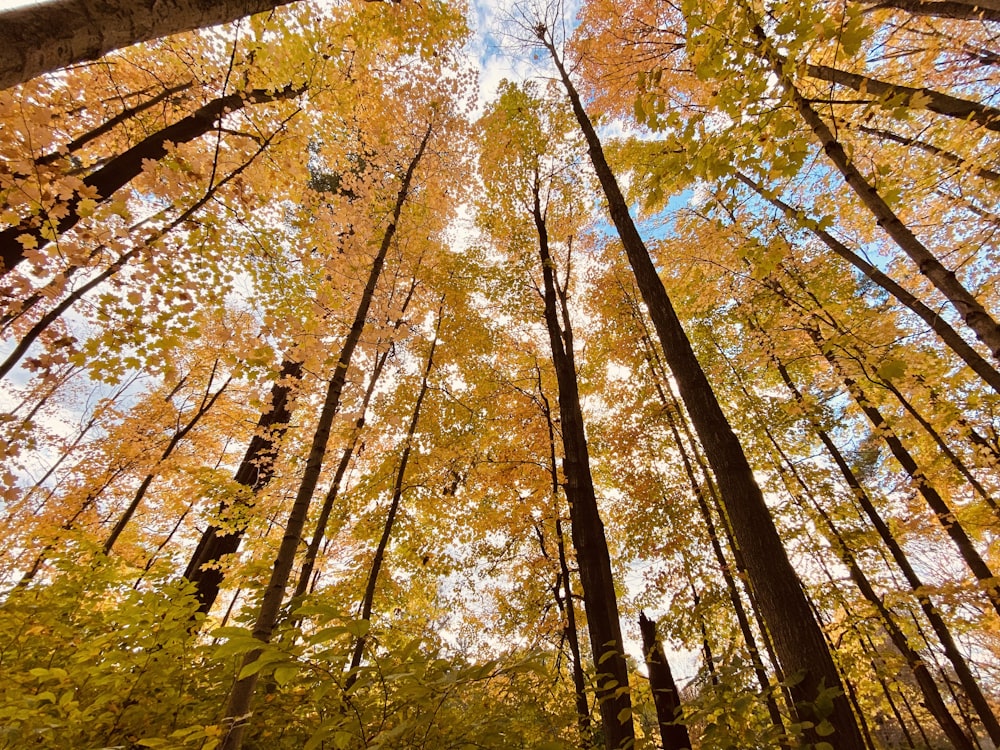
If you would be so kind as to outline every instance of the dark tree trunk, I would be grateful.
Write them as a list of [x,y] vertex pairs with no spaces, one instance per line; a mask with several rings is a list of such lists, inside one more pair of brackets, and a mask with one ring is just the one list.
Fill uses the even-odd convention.
[[580,405],[571,326],[568,317],[561,320],[553,264],[548,242],[548,232],[540,201],[539,187],[536,181],[533,192],[533,217],[537,233],[544,288],[545,319],[559,391],[558,401],[563,445],[565,483],[564,488],[570,506],[572,537],[580,575],[596,673],[596,691],[608,750],[631,748],[635,741],[628,684],[628,670],[620,624],[610,556],[593,484],[582,412]]
[[861,0],[861,2],[869,6],[869,10],[886,9],[893,9],[905,11],[913,15],[946,18],[961,20],[980,20],[1000,22],[1000,4],[993,0],[906,0]]
[[[333,376],[330,381],[310,448],[302,480],[287,521],[284,534],[253,630],[253,636],[263,643],[268,643],[272,636],[301,539],[312,497],[318,483],[334,417],[338,411],[340,399],[352,357],[365,326],[365,322],[386,257],[391,244],[418,165],[426,150],[433,127],[429,125],[402,179],[391,218],[387,226],[378,252],[374,260],[350,330],[344,342]],[[230,692],[225,711],[226,734],[221,745],[221,750],[240,750],[250,714],[250,710],[259,673],[255,673],[235,682]],[[255,650],[244,657],[242,665],[249,665],[259,657],[261,651]]]
[[[438,310],[437,319],[420,386],[405,439],[397,471],[390,503],[384,523],[383,531],[373,557],[362,601],[359,608],[361,619],[370,622],[373,608],[373,604],[379,577],[402,497],[405,474],[419,422],[421,409],[429,387],[429,377],[434,364],[434,356],[444,315],[444,302],[443,297]],[[345,691],[349,691],[357,679],[358,673],[367,640],[367,635],[361,635],[356,640],[345,685]]]
[[643,652],[649,675],[650,686],[657,715],[661,739],[664,750],[688,750],[692,747],[687,727],[682,721],[680,697],[661,643],[657,635],[655,622],[647,618],[644,612],[638,617],[643,644]]
[[[586,691],[586,683],[576,621],[576,608],[570,571],[567,557],[563,527],[557,509],[555,525],[558,558],[560,573],[559,577],[564,593],[560,596],[558,582],[555,588],[556,603],[560,602],[566,617],[564,632],[570,651],[576,713],[581,745],[586,748],[593,747],[594,743],[590,707]],[[549,468],[551,480],[551,494],[554,505],[558,508],[559,502],[559,478],[556,454],[556,437],[551,406],[542,386],[541,371],[536,362],[537,379],[536,384],[547,426],[549,445]]]
[[[745,454],[700,366],[643,242],[629,214],[627,204],[607,161],[600,141],[546,28],[539,26],[538,35],[552,57],[586,139],[591,160],[605,194],[611,214],[660,340],[668,363],[717,480],[723,504],[747,566],[747,570],[785,674],[803,676],[791,689],[799,720],[820,722],[813,709],[822,689],[841,691],[833,700],[833,711],[829,719],[836,729],[832,740],[840,750],[862,750],[865,745],[838,673],[819,626],[800,587]],[[805,733],[807,742],[827,742],[810,729]]]
[[208,614],[217,598],[224,575],[219,563],[223,557],[238,550],[247,525],[246,513],[252,508],[254,496],[270,482],[274,474],[274,465],[280,442],[288,426],[291,416],[290,395],[296,382],[301,376],[302,363],[284,359],[277,381],[272,385],[266,410],[261,413],[253,436],[233,479],[248,490],[249,496],[240,496],[228,507],[221,509],[221,516],[232,516],[234,520],[224,526],[212,525],[205,530],[189,561],[183,576],[194,583],[199,606],[198,612]]
[[[303,89],[289,87],[276,91],[256,90],[233,93],[216,99],[204,105],[193,113],[169,126],[148,136],[83,179],[84,189],[95,192],[98,201],[106,200],[141,173],[144,161],[157,161],[166,154],[168,142],[174,144],[186,143],[207,133],[219,119],[228,113],[242,109],[249,103],[259,103],[292,98],[301,93]],[[45,247],[53,234],[60,235],[75,226],[80,219],[78,200],[73,200],[58,219],[51,219],[45,213],[25,219],[21,223],[0,232],[0,276],[10,271],[24,260],[24,246],[19,238],[26,235],[34,240],[37,248]]]

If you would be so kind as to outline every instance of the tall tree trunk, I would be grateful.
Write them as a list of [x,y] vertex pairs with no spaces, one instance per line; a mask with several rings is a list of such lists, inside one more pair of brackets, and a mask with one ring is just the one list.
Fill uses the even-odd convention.
[[[365,423],[365,415],[371,399],[391,350],[391,336],[388,347],[376,357],[376,361],[362,400],[359,417],[344,449],[320,511],[312,537],[306,551],[292,597],[296,599],[304,595],[309,587],[329,521],[342,482],[352,459]],[[393,328],[394,335],[402,325],[405,314],[417,286],[417,281],[414,277]]]
[[902,10],[913,15],[946,18],[961,20],[975,20],[1000,21],[1000,4],[994,0],[859,0],[864,4],[869,6],[868,10],[889,9]]
[[[244,108],[249,103],[260,103],[293,98],[305,89],[287,86],[277,91],[258,89],[230,94],[213,100],[186,117],[148,136],[83,179],[82,191],[95,193],[98,201],[106,200],[141,173],[144,162],[158,160],[166,155],[168,142],[175,145],[193,140],[207,133],[222,116]],[[24,245],[22,240],[26,236],[34,240],[37,248],[44,248],[55,236],[70,230],[80,219],[79,200],[73,200],[55,220],[44,212],[23,220],[18,224],[0,232],[0,277],[13,269],[24,259]]]
[[[572,582],[566,551],[563,526],[557,509],[555,525],[557,548],[563,592],[562,598],[566,621],[564,630],[570,650],[572,674],[577,721],[581,744],[585,748],[593,748],[594,742],[589,702],[586,691],[586,684],[577,628],[576,613]],[[559,487],[559,479],[556,455],[556,439],[551,406],[542,386],[541,370],[536,364],[537,381],[536,385],[547,427],[549,447],[549,469],[551,481],[551,495],[554,506],[558,509]],[[557,602],[560,599],[557,586],[556,594]]]
[[689,750],[692,746],[687,727],[682,721],[680,696],[662,646],[656,631],[656,623],[649,619],[643,611],[638,619],[643,643],[643,653],[649,676],[649,681],[658,720],[660,735],[664,750]]
[[883,272],[868,262],[822,228],[814,221],[801,219],[805,214],[774,195],[749,177],[737,171],[735,175],[737,179],[784,213],[790,220],[801,223],[833,252],[853,266],[915,314],[937,334],[943,342],[996,392],[1000,394],[1000,372],[963,339],[939,313],[929,307]]
[[756,25],[753,30],[758,42],[761,54],[767,60],[793,105],[821,145],[825,153],[841,173],[848,185],[872,214],[879,225],[917,266],[919,270],[950,302],[963,320],[986,346],[995,358],[1000,358],[1000,326],[977,299],[961,284],[954,272],[947,269],[900,219],[852,161],[829,127],[812,106],[801,94],[786,71],[786,60],[777,52],[761,27]]
[[254,434],[234,477],[234,481],[247,488],[250,496],[238,496],[230,506],[220,509],[222,516],[231,515],[235,520],[223,526],[213,524],[204,531],[188,563],[183,576],[194,584],[199,605],[198,612],[208,614],[217,598],[224,575],[219,563],[224,556],[238,551],[248,521],[242,517],[253,505],[254,496],[271,481],[281,439],[287,429],[291,416],[290,396],[294,383],[301,378],[302,364],[287,358],[283,362],[279,374],[270,391],[266,409],[260,414]]
[[[253,636],[264,644],[271,640],[307,517],[310,503],[319,479],[333,420],[339,408],[340,398],[354,351],[360,339],[379,278],[418,165],[426,149],[432,133],[432,125],[428,124],[419,146],[402,179],[392,215],[375,258],[352,325],[343,345],[333,376],[330,380],[308,455],[302,480],[287,521],[284,534],[253,630]],[[220,746],[221,750],[240,750],[250,714],[250,710],[259,672],[235,681],[230,693],[225,711],[226,734]],[[243,667],[259,658],[260,650],[254,650],[244,656]]]
[[577,557],[596,672],[596,691],[608,750],[617,750],[634,747],[635,739],[628,682],[628,668],[622,636],[610,557],[592,478],[582,412],[580,404],[571,325],[568,317],[561,320],[547,227],[541,206],[537,175],[533,191],[533,217],[537,233],[544,288],[545,319],[559,391],[558,397],[564,458],[565,491],[570,507],[573,542]]
[[141,483],[129,505],[116,523],[104,544],[102,549],[105,555],[110,554],[113,547],[137,510],[149,487],[156,476],[155,469],[170,457],[173,451],[211,408],[226,389],[232,380],[231,376],[223,383],[215,393],[210,395],[210,390],[218,364],[217,359],[207,384],[204,396],[200,404],[186,424],[174,433],[161,455],[154,470],[149,472]]
[[[956,750],[973,750],[973,745],[955,720],[941,696],[927,665],[921,657],[909,644],[907,638],[882,600],[877,594],[830,517],[821,506],[791,460],[770,431],[765,428],[765,433],[777,453],[780,467],[784,464],[783,475],[791,475],[804,493],[814,514],[821,519],[836,552],[848,570],[849,575],[863,596],[875,610],[881,620],[881,624],[893,644],[904,658],[911,671],[924,698],[925,706],[937,722]],[[805,510],[805,504],[797,493],[789,491],[796,503]]]
[[[422,406],[429,388],[429,377],[434,365],[434,356],[444,316],[444,298],[442,297],[433,336],[426,361],[420,386],[404,442],[399,464],[397,469],[393,490],[382,533],[373,557],[362,601],[359,608],[361,619],[370,622],[375,594],[381,569],[402,498],[405,474],[418,426]],[[355,643],[348,673],[345,683],[345,691],[349,691],[356,680],[367,640],[367,634],[359,635]]]
[[[615,225],[662,344],[663,350],[716,478],[725,508],[746,563],[749,578],[760,604],[785,674],[803,676],[791,689],[797,715],[803,722],[817,718],[813,707],[823,689],[841,691],[833,700],[833,714],[829,717],[836,730],[833,740],[840,750],[861,750],[866,746],[820,628],[801,589],[745,455],[708,382],[662,284],[652,260],[628,212],[628,207],[604,154],[602,145],[546,27],[537,27],[538,37],[551,55],[585,137],[593,166],[602,186]],[[813,743],[824,741],[810,728],[805,739]]]
[[[819,426],[808,408],[804,408],[803,413],[835,463],[848,487],[877,532],[903,575],[938,639],[962,686],[994,743],[1000,746],[1000,724],[940,613],[927,593],[928,589],[915,571],[904,551],[875,507],[867,492],[858,479],[843,455],[828,433]],[[800,407],[807,407],[806,401],[791,377],[787,369],[777,356],[769,339],[765,337],[765,346],[783,381]]]
[[841,380],[857,405],[868,418],[876,434],[880,435],[885,443],[911,480],[932,511],[935,517],[952,540],[969,569],[980,583],[984,592],[995,610],[1000,614],[1000,592],[992,572],[977,550],[945,499],[931,483],[874,403],[867,396],[856,380],[845,371],[839,359],[835,357],[814,323],[805,321],[804,327],[813,342]]

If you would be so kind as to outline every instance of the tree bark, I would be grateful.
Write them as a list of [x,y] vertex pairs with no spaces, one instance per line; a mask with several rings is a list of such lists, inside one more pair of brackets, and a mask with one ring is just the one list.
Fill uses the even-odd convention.
[[[570,649],[572,675],[578,728],[582,747],[591,748],[594,744],[590,707],[586,691],[586,684],[577,628],[576,613],[571,575],[567,558],[563,526],[556,510],[555,530],[560,574],[564,594],[562,599],[566,620],[564,632]],[[555,431],[550,403],[542,387],[541,371],[536,362],[537,379],[536,383],[543,413],[546,420],[549,444],[549,469],[551,480],[551,496],[554,504],[558,509],[559,499],[559,478],[556,457]],[[554,592],[558,603],[560,599],[558,583]]]
[[10,9],[0,13],[0,89],[5,89],[40,75],[82,62],[95,60],[112,51],[138,43],[195,29],[227,23],[245,16],[270,10],[292,0],[53,0],[45,3]]
[[643,652],[649,675],[650,686],[657,715],[661,739],[664,750],[689,750],[692,746],[687,727],[681,720],[681,706],[680,697],[661,643],[657,635],[655,622],[646,617],[645,612],[640,612],[639,623],[643,644]]
[[[604,154],[603,147],[545,26],[539,26],[536,33],[551,55],[588,144],[590,157],[607,199],[611,215],[633,269],[642,297],[648,308],[668,362],[712,468],[738,544],[743,553],[750,581],[758,598],[785,675],[803,675],[791,689],[797,715],[804,722],[816,718],[814,709],[821,690],[837,691],[830,720],[836,729],[833,741],[840,750],[862,750],[866,747],[835,665],[820,628],[803,593],[745,455],[693,351],[646,248],[628,212],[628,207]],[[810,729],[805,733],[808,743],[826,741]]]
[[[305,525],[311,500],[319,479],[334,417],[339,409],[339,402],[353,354],[364,329],[366,319],[388,251],[394,237],[403,207],[408,197],[414,175],[431,137],[432,124],[428,124],[419,146],[402,179],[392,215],[373,263],[350,330],[345,340],[332,378],[329,383],[317,426],[310,447],[302,480],[291,509],[280,546],[253,630],[253,637],[267,644],[273,633]],[[226,733],[220,750],[240,750],[250,716],[250,711],[259,671],[235,682],[230,692],[225,711]],[[244,656],[243,667],[259,658],[260,650],[255,650]]]
[[946,18],[961,20],[973,20],[1000,21],[1000,4],[994,0],[976,0],[971,2],[967,0],[859,0],[864,4],[869,6],[867,10],[892,9],[905,11],[913,15]]
[[623,750],[634,747],[635,740],[626,660],[609,551],[594,488],[579,396],[571,326],[568,317],[561,321],[547,227],[541,206],[537,175],[533,190],[533,217],[537,234],[543,280],[545,309],[544,314],[558,386],[558,398],[563,446],[565,483],[564,488],[570,507],[572,538],[577,558],[596,673],[596,692],[604,729],[605,743],[608,750]]

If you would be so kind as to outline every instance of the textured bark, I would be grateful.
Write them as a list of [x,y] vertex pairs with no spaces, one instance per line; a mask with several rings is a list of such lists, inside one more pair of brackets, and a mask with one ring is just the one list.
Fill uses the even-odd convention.
[[[555,528],[560,577],[564,594],[560,597],[558,581],[554,591],[557,603],[561,603],[566,619],[564,633],[569,646],[572,663],[571,667],[574,686],[574,695],[581,746],[587,748],[593,747],[594,741],[589,703],[586,692],[586,683],[576,621],[576,609],[562,523],[557,513]],[[559,476],[556,455],[556,439],[551,406],[542,386],[541,369],[536,366],[537,379],[536,383],[543,413],[546,419],[549,443],[549,468],[551,480],[551,495],[553,503],[558,505],[559,491]]]
[[661,739],[664,750],[689,750],[692,746],[687,727],[681,720],[681,708],[680,697],[661,643],[657,635],[655,621],[649,620],[643,611],[638,619],[643,643],[643,653],[649,676],[650,686],[657,715]]
[[[807,222],[806,227],[834,253],[852,265],[921,319],[943,342],[996,392],[1000,394],[1000,372],[976,351],[937,313],[879,269],[865,260],[814,222]],[[735,172],[737,179],[784,213],[789,219],[798,222],[804,213],[769,193],[761,185],[742,173]]]
[[[339,402],[353,354],[362,334],[375,289],[391,244],[418,165],[426,150],[433,128],[429,125],[402,179],[391,218],[386,228],[377,254],[374,260],[351,327],[342,347],[333,376],[330,381],[310,447],[302,479],[286,523],[285,530],[253,630],[253,636],[263,643],[268,643],[272,636],[301,539],[312,498],[319,480],[334,417],[339,410]],[[226,733],[220,750],[240,750],[250,716],[250,710],[259,674],[255,673],[235,682],[230,692],[225,711]],[[242,663],[246,666],[259,658],[260,650],[246,654]]]
[[[840,692],[833,700],[833,712],[829,719],[835,728],[834,743],[840,750],[861,750],[866,747],[822,632],[806,600],[744,453],[692,349],[645,246],[629,214],[626,201],[609,166],[600,141],[546,28],[539,26],[538,35],[552,57],[586,139],[591,160],[605,194],[610,211],[663,348],[664,354],[710,463],[738,545],[743,554],[750,582],[755,592],[785,674],[803,676],[791,689],[798,718],[809,722],[816,718],[814,707],[821,690],[828,689]],[[810,729],[805,733],[808,742],[826,741]]]
[[797,89],[785,70],[785,60],[773,47],[762,29],[756,25],[754,32],[758,40],[761,53],[768,62],[795,108],[811,130],[827,155],[841,173],[848,185],[874,216],[878,224],[917,266],[919,270],[953,305],[962,319],[988,348],[995,358],[1000,358],[1000,327],[979,301],[963,286],[954,273],[945,267],[900,219],[855,165],[829,127]]
[[97,59],[112,51],[138,43],[199,28],[228,23],[244,16],[270,10],[292,0],[51,0],[47,3],[6,10],[0,13],[0,89],[4,89],[35,77],[73,64]]
[[861,0],[861,2],[869,6],[868,10],[892,9],[905,11],[913,15],[946,18],[961,20],[975,20],[1000,21],[1000,4],[994,0],[978,0],[971,2],[964,0]]
[[904,106],[914,106],[912,102],[915,98],[921,103],[917,106],[942,115],[975,123],[989,130],[1000,131],[1000,109],[974,101],[964,99],[923,87],[918,88],[887,82],[867,76],[846,71],[826,65],[809,64],[805,67],[808,75],[814,78],[850,88],[864,94],[871,94],[879,97],[896,99]]
[[537,234],[543,280],[544,312],[559,392],[558,399],[563,447],[565,484],[564,488],[570,507],[573,540],[582,587],[596,674],[596,691],[607,750],[622,750],[634,747],[635,739],[628,682],[628,673],[609,551],[593,484],[583,418],[580,403],[570,320],[564,315],[561,321],[547,227],[540,203],[539,185],[534,186],[533,217]]
[[[157,161],[167,154],[167,143],[177,144],[191,141],[207,133],[222,115],[241,109],[249,103],[259,103],[292,98],[300,93],[303,89],[288,87],[275,92],[261,90],[233,93],[213,100],[179,121],[148,136],[83,179],[84,196],[95,193],[99,202],[107,199],[141,173],[145,160]],[[24,260],[24,246],[19,238],[25,235],[35,241],[37,248],[44,248],[51,240],[45,236],[51,231],[58,235],[74,227],[80,219],[78,199],[67,204],[64,214],[54,220],[43,214],[24,219],[17,225],[0,231],[0,275],[7,273]]]
[[[281,439],[286,430],[291,417],[290,395],[295,381],[301,377],[302,363],[287,359],[283,362],[278,378],[272,386],[269,396],[267,409],[260,414],[255,432],[234,477],[237,483],[247,488],[251,495],[247,498],[239,497],[230,507],[222,509],[225,514],[240,516],[252,507],[253,497],[270,482],[274,473],[274,464]],[[246,520],[242,519],[224,528],[213,524],[205,530],[189,561],[183,576],[194,583],[199,606],[198,612],[209,613],[217,597],[224,575],[219,563],[223,556],[237,552],[247,525]]]

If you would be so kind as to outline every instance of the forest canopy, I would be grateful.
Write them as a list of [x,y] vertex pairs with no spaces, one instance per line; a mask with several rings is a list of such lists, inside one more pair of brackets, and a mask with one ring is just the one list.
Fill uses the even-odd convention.
[[982,750],[1000,746],[1000,422],[1000,5],[994,0],[596,0],[467,5],[443,0],[152,3],[58,0],[0,11],[0,638],[0,748],[319,749],[384,748]]

